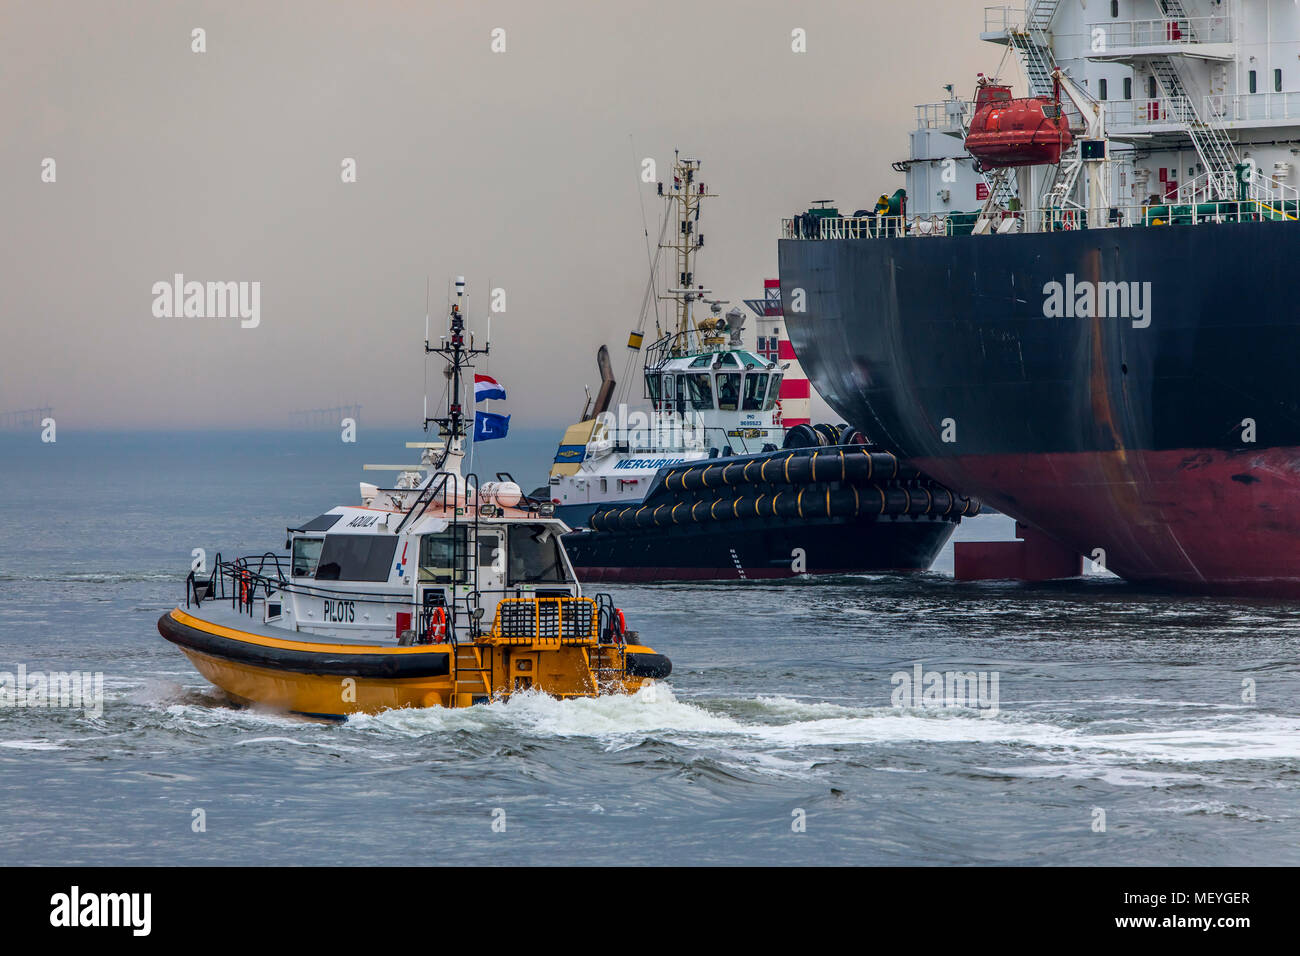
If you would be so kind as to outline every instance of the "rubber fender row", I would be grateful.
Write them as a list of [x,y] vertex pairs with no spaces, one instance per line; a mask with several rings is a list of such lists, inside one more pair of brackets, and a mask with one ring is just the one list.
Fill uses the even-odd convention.
[[834,489],[828,487],[791,489],[767,493],[607,509],[593,513],[588,526],[597,531],[631,530],[702,522],[774,517],[794,518],[855,517],[877,515],[902,515],[948,517],[972,517],[980,512],[979,500],[957,495],[941,487],[882,487],[878,485],[850,485]]
[[918,476],[917,469],[903,464],[893,453],[867,450],[862,446],[844,446],[810,451],[785,451],[746,459],[699,463],[670,470],[665,477],[663,487],[670,491],[689,491],[754,484],[796,484],[833,481],[865,483],[887,479],[910,479]]

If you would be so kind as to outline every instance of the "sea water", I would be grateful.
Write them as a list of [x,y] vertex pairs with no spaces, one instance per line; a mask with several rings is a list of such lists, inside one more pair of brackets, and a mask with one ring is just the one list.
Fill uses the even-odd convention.
[[[953,582],[950,547],[931,573],[607,588],[643,641],[673,659],[672,678],[639,695],[563,702],[532,694],[465,710],[407,710],[328,723],[231,706],[156,629],[157,617],[180,602],[193,548],[228,556],[283,548],[285,527],[357,498],[362,463],[410,455],[401,442],[423,435],[362,429],[357,444],[340,443],[338,433],[60,433],[52,445],[31,434],[0,436],[0,672],[100,674],[103,708],[0,706],[0,864],[756,863],[761,864],[1300,864],[1300,609],[1284,602],[1189,598],[1142,591],[1108,575],[1043,585]],[[477,450],[477,472],[509,471],[527,490],[543,482],[556,435],[527,433]],[[1010,537],[1009,518],[969,521],[958,533],[967,538]]]

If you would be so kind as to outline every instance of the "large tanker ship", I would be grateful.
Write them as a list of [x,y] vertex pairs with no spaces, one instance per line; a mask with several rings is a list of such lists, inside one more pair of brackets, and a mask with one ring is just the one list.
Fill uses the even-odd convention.
[[1294,270],[1300,259],[1300,226],[1292,165],[1300,148],[1300,12],[1293,4],[1260,0],[1116,0],[1083,4],[1032,0],[1022,8],[988,8],[983,38],[1000,44],[1024,74],[1030,96],[1016,98],[1006,84],[981,76],[973,103],[956,96],[919,109],[905,189],[850,217],[822,207],[785,221],[779,251],[782,293],[791,338],[816,388],[849,423],[940,482],[1000,509],[1130,580],[1207,593],[1300,596],[1300,378],[1294,370],[1300,337]]

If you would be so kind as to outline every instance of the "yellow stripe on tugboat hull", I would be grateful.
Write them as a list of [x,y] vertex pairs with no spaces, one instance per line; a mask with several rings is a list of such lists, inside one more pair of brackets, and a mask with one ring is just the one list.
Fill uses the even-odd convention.
[[398,708],[442,706],[461,707],[491,699],[504,699],[516,691],[536,689],[561,698],[634,691],[672,670],[666,658],[641,645],[525,643],[484,642],[409,646],[337,644],[277,638],[205,621],[178,608],[161,617],[157,625],[162,636],[179,646],[204,678],[242,702],[326,718]]

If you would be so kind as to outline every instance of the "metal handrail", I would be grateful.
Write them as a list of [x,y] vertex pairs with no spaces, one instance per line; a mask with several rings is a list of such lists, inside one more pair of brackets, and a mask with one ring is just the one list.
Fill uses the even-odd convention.
[[[1091,222],[1088,210],[1072,207],[1057,207],[1005,213],[1006,218],[1022,220],[1029,218],[1042,232],[1090,228],[1120,228],[1171,225],[1190,225],[1260,221],[1295,221],[1300,213],[1300,193],[1279,183],[1281,197],[1268,194],[1268,188],[1255,184],[1244,199],[1193,201],[1177,197],[1153,203],[1113,205],[1103,211],[1100,222]],[[783,224],[783,239],[832,239],[857,238],[835,230],[823,235],[802,235],[790,226],[794,220],[784,219]],[[889,234],[889,238],[920,238],[920,234],[909,231]],[[944,230],[926,235],[952,235],[954,223],[950,216]],[[1214,207],[1193,212],[1176,207]],[[877,232],[872,238],[881,237]]]
[[[399,534],[408,523],[419,520],[423,515],[440,490],[443,492],[443,506],[445,511],[446,499],[446,487],[448,479],[452,477],[451,473],[441,472],[431,476],[428,486],[421,490],[415,502],[399,524],[394,533]],[[440,476],[441,480],[435,485],[432,479]],[[420,509],[418,515],[415,514],[417,505]]]
[[[594,598],[569,596],[550,598],[527,597],[505,598],[499,602],[494,621],[486,639],[493,643],[513,645],[541,644],[558,645],[590,644],[599,643],[600,638],[601,608]],[[533,605],[532,625],[529,633],[506,633],[503,618],[509,616],[509,609],[527,604]],[[571,613],[578,605],[585,606],[588,620],[583,630],[565,634],[566,610]],[[542,614],[544,609],[552,606],[555,611],[554,634],[543,634]]]

